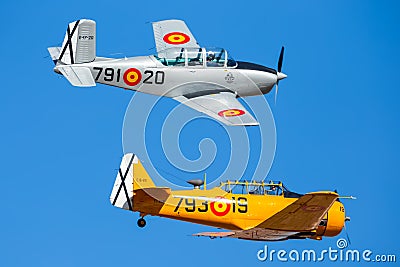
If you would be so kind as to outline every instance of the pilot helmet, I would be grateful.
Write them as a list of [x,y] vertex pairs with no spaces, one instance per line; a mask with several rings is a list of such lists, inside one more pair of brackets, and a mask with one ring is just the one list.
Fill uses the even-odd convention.
[[214,52],[210,51],[212,52],[208,52],[207,59],[208,60],[210,61],[214,59],[215,57],[215,56]]

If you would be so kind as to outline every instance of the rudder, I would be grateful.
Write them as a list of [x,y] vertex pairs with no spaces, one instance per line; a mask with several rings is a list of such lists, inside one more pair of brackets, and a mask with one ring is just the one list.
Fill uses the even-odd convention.
[[133,210],[133,204],[134,190],[146,188],[154,188],[155,185],[140,161],[137,156],[132,153],[126,153],[121,162],[119,170],[110,196],[110,200],[111,204],[117,207],[128,210]]
[[96,57],[96,25],[95,21],[86,19],[81,19],[68,24],[67,30],[59,56],[57,60],[65,64],[73,64],[86,63],[94,61]]

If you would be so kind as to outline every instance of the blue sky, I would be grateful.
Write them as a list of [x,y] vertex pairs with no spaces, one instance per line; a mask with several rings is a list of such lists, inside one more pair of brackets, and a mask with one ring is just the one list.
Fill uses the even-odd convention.
[[[0,71],[1,75],[0,106],[2,126],[1,136],[2,198],[0,260],[1,266],[103,266],[173,264],[177,266],[231,265],[235,266],[271,264],[257,261],[256,254],[266,243],[226,239],[216,240],[190,237],[192,233],[211,230],[207,227],[154,217],[147,219],[148,225],[143,230],[136,227],[137,215],[117,209],[110,205],[108,199],[122,155],[122,127],[125,111],[134,93],[101,85],[94,88],[75,88],[52,71],[53,66],[45,48],[62,43],[67,23],[80,18],[91,18],[97,21],[97,53],[104,57],[117,53],[128,56],[150,54],[154,45],[150,22],[170,18],[184,19],[201,44],[225,47],[238,59],[275,67],[281,45],[286,47],[283,70],[289,77],[281,82],[277,106],[273,104],[273,94],[265,96],[271,105],[277,129],[276,155],[268,178],[282,180],[293,190],[303,193],[317,190],[336,189],[344,195],[356,195],[358,200],[344,202],[352,221],[347,224],[353,248],[372,250],[377,253],[399,253],[397,224],[399,217],[397,212],[400,120],[398,73],[400,56],[399,7],[397,1],[294,1],[190,2],[186,1],[168,2],[100,1],[48,1],[3,1],[0,5],[1,59]],[[188,158],[197,158],[200,135],[211,138],[218,144],[226,141],[216,133],[197,130],[214,122],[204,119],[187,128],[180,138],[183,152]],[[327,238],[321,241],[305,240],[267,244],[274,249],[324,249],[335,245],[337,238]],[[225,150],[220,149],[212,170],[226,167]],[[150,149],[157,150],[159,142],[149,142]],[[159,168],[168,168],[166,163],[161,162]],[[166,101],[165,106],[178,104]],[[194,134],[200,134],[195,138],[188,138]]]

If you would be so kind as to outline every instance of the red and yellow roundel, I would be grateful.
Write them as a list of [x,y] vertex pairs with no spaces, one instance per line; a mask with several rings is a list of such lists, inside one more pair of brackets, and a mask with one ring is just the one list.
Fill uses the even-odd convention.
[[222,197],[215,197],[219,200],[212,201],[210,204],[210,208],[213,214],[217,216],[225,216],[230,210],[231,205],[228,201],[228,200]]
[[166,43],[174,45],[177,45],[184,44],[190,41],[190,37],[187,34],[179,32],[172,32],[165,35],[164,35],[163,39]]
[[219,112],[218,115],[222,117],[228,117],[239,116],[245,114],[245,111],[238,109],[227,109],[229,110],[224,110]]
[[125,83],[130,86],[134,86],[138,84],[141,80],[142,76],[140,71],[138,69],[134,68],[128,68],[124,73],[123,78]]

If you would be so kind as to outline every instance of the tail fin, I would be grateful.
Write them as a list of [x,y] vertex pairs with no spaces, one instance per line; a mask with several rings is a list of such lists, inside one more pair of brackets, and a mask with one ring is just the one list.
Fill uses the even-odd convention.
[[68,25],[63,44],[57,60],[65,64],[75,64],[91,62],[95,60],[96,56],[96,25],[95,21],[86,19],[82,19],[73,22]]
[[120,208],[129,210],[133,210],[133,202],[134,190],[145,188],[154,188],[155,186],[152,180],[136,155],[129,153],[125,154],[121,162],[119,170],[110,197],[110,202],[115,206]]

